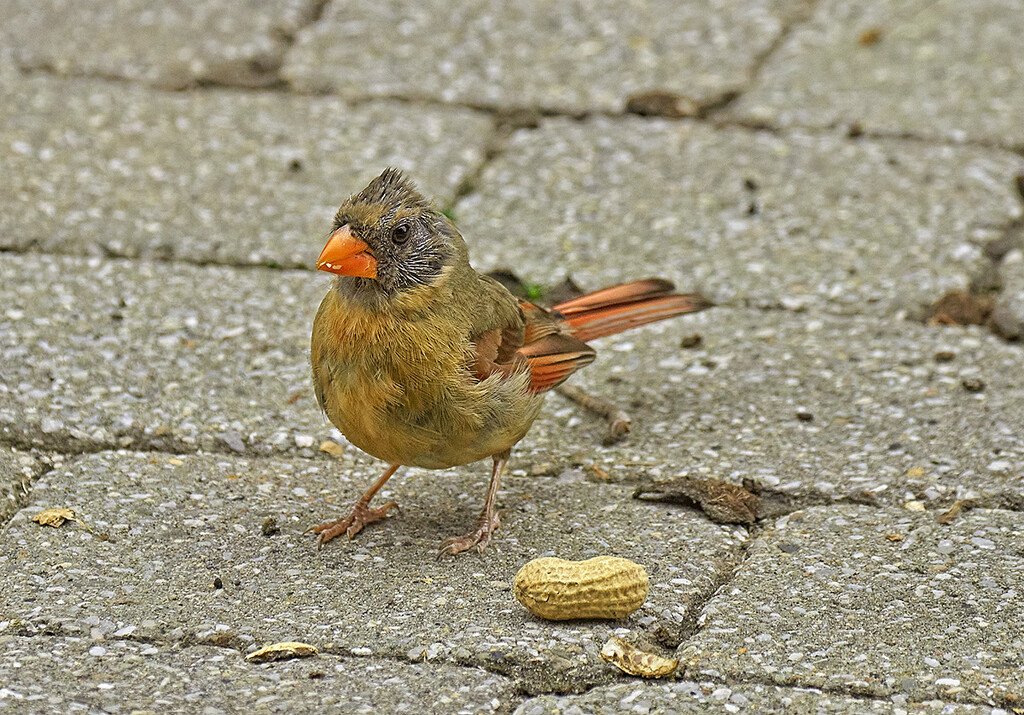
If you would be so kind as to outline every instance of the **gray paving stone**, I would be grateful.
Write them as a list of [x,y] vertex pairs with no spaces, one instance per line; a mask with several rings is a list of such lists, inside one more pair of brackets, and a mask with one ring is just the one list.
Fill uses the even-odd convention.
[[[612,448],[599,447],[604,425],[555,395],[513,456],[512,471],[596,479],[595,463],[615,482],[686,474],[738,481],[748,476],[793,499],[825,500],[858,498],[899,505],[914,499],[939,509],[957,498],[976,498],[986,505],[1020,508],[1024,501],[1024,441],[1017,426],[1024,423],[1024,392],[1017,377],[1024,372],[1024,351],[979,328],[933,327],[878,318],[723,307],[598,342],[599,360],[573,378],[577,384],[631,410],[636,424],[627,442]],[[7,257],[0,266],[0,349],[7,359],[0,364],[0,438],[11,444],[64,452],[125,446],[178,451],[206,450],[328,458],[315,450],[325,438],[348,444],[319,413],[309,383],[308,338],[313,313],[328,284],[327,277],[307,272],[228,268],[26,255]],[[349,445],[340,462],[348,468],[376,463]],[[703,345],[691,351],[679,348],[682,336],[701,333]],[[980,392],[966,390],[964,380],[981,379]],[[484,475],[488,467],[476,464],[473,474]]]
[[530,107],[561,111],[622,110],[629,95],[654,89],[677,93],[703,104],[739,90],[747,82],[758,57],[770,48],[789,18],[805,10],[804,0],[727,1],[622,3],[609,0],[587,3],[550,3],[537,0],[512,4],[489,0],[452,4],[388,0],[376,3],[331,3],[322,19],[299,33],[296,45],[288,52],[282,74],[294,87],[313,92],[333,91],[348,97],[408,96],[509,108]]
[[30,491],[32,480],[43,471],[43,465],[29,454],[18,452],[6,447],[0,446],[0,529],[21,506]]
[[460,201],[454,211],[481,267],[511,267],[538,282],[559,281],[568,271],[588,285],[606,284],[649,273],[663,273],[684,287],[701,286],[716,300],[793,308],[820,307],[843,312],[886,312],[931,303],[951,287],[966,287],[969,277],[983,265],[982,244],[1001,235],[1002,225],[1023,212],[1012,180],[1024,160],[1010,153],[969,148],[938,147],[910,141],[851,141],[838,135],[776,134],[682,122],[597,119],[582,123],[565,120],[546,120],[539,131],[516,133],[506,152],[486,167],[475,191]]
[[902,693],[913,701],[937,698],[1016,708],[1024,692],[1024,626],[1021,622],[1020,593],[1024,585],[1024,560],[1021,553],[1024,517],[1020,512],[978,510],[965,513],[946,527],[924,514],[851,506],[806,509],[779,520],[755,542],[736,578],[703,609],[699,633],[679,650],[689,678],[750,679],[804,687],[825,687],[879,697]]
[[812,688],[789,688],[753,683],[736,683],[727,685],[717,682],[668,681],[658,682],[634,681],[597,687],[581,695],[544,695],[526,700],[515,710],[515,715],[609,715],[621,713],[646,714],[650,713],[757,712],[781,712],[819,715],[825,713],[940,713],[951,715],[962,713],[995,714],[1004,715],[1008,711],[972,704],[952,703],[939,700],[911,703],[901,694],[885,699],[860,698],[840,693],[826,693]]
[[[140,444],[159,449],[251,449],[254,442],[266,449],[298,450],[297,434],[327,433],[311,391],[308,362],[308,334],[315,308],[329,281],[313,273],[155,263],[29,255],[5,257],[0,263],[4,311],[0,315],[0,353],[0,436],[24,446],[47,446],[63,452]],[[319,445],[309,438],[306,447]]]
[[6,169],[0,177],[0,199],[6,207],[0,219],[0,249],[254,264],[309,265],[316,257],[338,203],[390,164],[412,171],[426,193],[450,202],[460,181],[481,161],[491,125],[489,118],[466,110],[419,107],[383,102],[352,107],[336,99],[214,90],[185,94],[171,94],[123,84],[87,80],[65,81],[36,77],[10,82],[8,98],[0,107],[0,145]]
[[[478,666],[517,677],[518,686],[531,692],[574,691],[614,677],[597,653],[611,632],[645,631],[668,642],[737,563],[747,532],[712,524],[694,513],[631,500],[629,488],[546,478],[509,478],[501,501],[504,525],[483,556],[438,561],[435,549],[443,539],[469,528],[481,503],[486,475],[461,470],[439,473],[411,470],[390,482],[380,496],[396,500],[404,510],[384,523],[369,527],[354,542],[334,541],[319,552],[305,528],[339,515],[378,474],[375,466],[348,469],[326,462],[258,460],[212,455],[162,455],[105,452],[78,458],[44,476],[32,494],[32,503],[12,518],[0,548],[0,606],[9,633],[140,638],[162,644],[234,646],[246,652],[271,641],[298,640],[338,654],[386,656]],[[541,622],[514,601],[510,587],[513,575],[526,560],[548,553],[578,559],[610,552],[645,564],[653,581],[647,603],[629,618],[611,622]],[[73,507],[88,526],[43,527],[28,520],[40,508]],[[273,516],[280,532],[265,537],[263,523]]]
[[20,713],[89,712],[201,712],[205,713],[330,711],[350,713],[479,713],[508,712],[516,697],[510,680],[478,669],[429,664],[412,664],[372,658],[342,658],[324,653],[316,657],[258,665],[246,662],[238,651],[201,645],[181,648],[117,638],[0,636],[0,710]]
[[[1018,377],[1024,373],[1024,352],[979,327],[964,328],[881,321],[869,316],[840,317],[810,313],[768,313],[717,308],[687,320],[607,339],[596,362],[576,378],[577,385],[611,400],[632,400],[637,424],[626,445],[591,455],[614,479],[665,478],[679,473],[735,481],[750,477],[799,503],[849,498],[899,506],[916,500],[932,508],[947,507],[955,498],[977,498],[987,506],[1020,509],[1024,503],[1024,394]],[[530,433],[531,444],[546,445],[573,438],[578,430],[550,426],[545,420]],[[700,349],[680,350],[679,337],[695,332],[704,338]]]
[[971,4],[969,12],[956,0],[926,2],[873,0],[859,4],[830,0],[818,4],[813,21],[798,26],[762,69],[757,83],[729,110],[733,116],[777,126],[858,126],[861,130],[959,141],[974,140],[1019,147],[1024,146],[1024,124],[1019,120],[1024,110],[1024,58],[1018,49],[1024,31],[1024,15],[1017,0],[985,0]]
[[318,0],[253,0],[227,4],[210,0],[191,1],[119,0],[115,3],[96,3],[85,0],[9,0],[0,9],[0,38],[16,62],[25,69],[41,69],[64,75],[87,75],[144,81],[164,87],[183,88],[208,83],[263,87],[278,82],[277,74],[288,39],[316,16]]

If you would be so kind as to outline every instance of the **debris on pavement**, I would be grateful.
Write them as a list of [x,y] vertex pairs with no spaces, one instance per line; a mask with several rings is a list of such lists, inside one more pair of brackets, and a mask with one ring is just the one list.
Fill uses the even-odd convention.
[[600,657],[630,675],[647,678],[659,678],[668,676],[675,672],[679,664],[679,659],[669,659],[652,652],[643,650],[623,639],[616,637],[611,637],[600,650]]
[[758,519],[761,500],[759,496],[745,487],[714,479],[700,479],[683,475],[669,480],[649,482],[638,487],[633,494],[633,498],[642,500],[677,503],[699,507],[714,523],[725,523],[752,524]]
[[246,661],[260,663],[306,657],[317,655],[318,651],[314,646],[300,642],[278,642],[264,647],[245,656]]
[[969,510],[975,507],[975,502],[971,499],[961,499],[954,502],[952,506],[937,517],[937,523],[944,525],[950,525],[960,516],[961,512]]
[[45,526],[50,526],[57,528],[61,526],[67,521],[77,521],[76,515],[73,509],[62,508],[52,508],[43,511],[32,517],[32,521]]

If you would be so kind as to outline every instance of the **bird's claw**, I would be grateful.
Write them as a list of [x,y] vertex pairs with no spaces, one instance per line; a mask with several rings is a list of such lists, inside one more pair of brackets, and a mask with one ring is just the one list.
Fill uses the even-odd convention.
[[477,527],[474,531],[464,535],[451,538],[443,542],[439,548],[437,554],[438,558],[449,555],[453,556],[459,553],[470,550],[475,546],[478,553],[482,553],[490,542],[493,533],[500,524],[499,514],[495,511],[489,514],[485,513],[480,515],[477,523]]
[[357,502],[349,516],[312,527],[308,530],[318,535],[318,551],[322,548],[324,544],[345,532],[349,541],[367,525],[385,518],[390,510],[399,508],[396,502],[388,503],[378,508],[372,508],[361,502]]

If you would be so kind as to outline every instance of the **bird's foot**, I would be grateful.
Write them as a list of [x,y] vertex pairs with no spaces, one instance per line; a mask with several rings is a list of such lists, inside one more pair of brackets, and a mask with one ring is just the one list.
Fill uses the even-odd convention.
[[397,503],[391,502],[379,508],[371,508],[360,500],[355,505],[351,513],[346,517],[318,525],[307,530],[318,535],[318,550],[327,542],[344,533],[350,540],[366,525],[385,518],[390,510],[398,507]]
[[478,552],[482,553],[488,544],[494,531],[499,527],[500,519],[496,509],[489,512],[480,513],[477,523],[477,527],[474,531],[467,534],[449,539],[442,543],[438,551],[438,558],[447,555],[454,555],[469,550],[475,546]]

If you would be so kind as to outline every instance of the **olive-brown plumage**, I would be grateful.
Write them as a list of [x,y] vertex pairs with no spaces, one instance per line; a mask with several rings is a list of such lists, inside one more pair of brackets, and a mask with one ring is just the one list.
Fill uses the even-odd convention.
[[316,267],[338,275],[314,318],[311,346],[313,381],[318,402],[331,421],[354,445],[392,465],[357,502],[349,516],[314,527],[321,545],[344,532],[352,537],[366,524],[384,517],[393,504],[372,510],[368,505],[373,496],[401,464],[439,470],[491,457],[495,464],[483,511],[473,532],[443,543],[442,552],[454,554],[476,546],[482,552],[499,522],[495,502],[502,470],[512,447],[524,436],[539,413],[546,392],[596,356],[584,341],[710,305],[697,294],[676,295],[667,281],[652,279],[617,286],[566,302],[549,312],[511,295],[501,284],[472,270],[464,241],[450,220],[439,212],[396,170],[388,169],[338,209],[332,234]]

